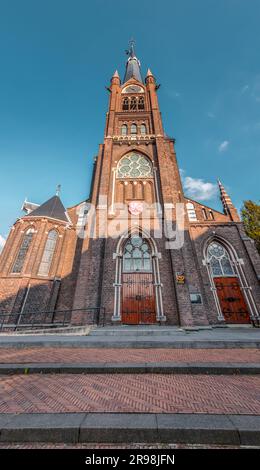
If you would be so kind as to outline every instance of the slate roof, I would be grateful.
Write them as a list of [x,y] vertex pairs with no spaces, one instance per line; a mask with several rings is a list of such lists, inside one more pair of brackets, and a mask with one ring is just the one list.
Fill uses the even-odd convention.
[[70,222],[70,221],[66,213],[66,210],[63,205],[60,199],[60,198],[56,195],[51,198],[25,216],[26,217],[28,216],[47,217],[59,220],[66,222]]
[[142,83],[142,78],[140,68],[140,62],[136,56],[135,55],[133,44],[131,44],[131,47],[128,53],[129,57],[126,64],[126,70],[124,78],[124,83],[128,81],[129,79],[134,78]]

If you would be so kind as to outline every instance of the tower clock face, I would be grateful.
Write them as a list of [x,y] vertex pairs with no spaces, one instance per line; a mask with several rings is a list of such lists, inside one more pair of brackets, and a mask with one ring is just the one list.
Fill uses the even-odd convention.
[[137,85],[130,85],[126,87],[125,87],[122,92],[123,93],[144,93],[144,92],[143,88]]

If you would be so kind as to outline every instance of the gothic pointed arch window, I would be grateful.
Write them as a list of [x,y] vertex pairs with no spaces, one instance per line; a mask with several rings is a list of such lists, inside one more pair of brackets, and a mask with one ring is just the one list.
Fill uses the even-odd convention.
[[125,124],[124,123],[121,127],[121,135],[126,136],[128,132],[128,126]]
[[141,234],[137,233],[132,234],[125,244],[123,252],[123,272],[152,272],[152,256],[150,244],[148,242]]
[[122,102],[122,109],[125,111],[129,110],[129,101],[128,97],[125,97]]
[[118,163],[117,170],[117,178],[123,179],[126,178],[135,178],[133,179],[142,178],[152,178],[153,175],[152,164],[150,160],[142,154],[134,152],[130,152],[121,158]]
[[33,228],[29,228],[26,232],[24,236],[21,244],[15,261],[12,269],[12,273],[18,274],[22,271],[26,257],[27,254],[29,250],[35,230]]
[[132,135],[136,135],[137,133],[137,125],[134,123],[132,123],[131,126],[131,133]]
[[213,277],[226,276],[233,276],[235,275],[234,271],[229,254],[225,247],[217,241],[214,241],[209,244],[207,251],[207,259],[210,265],[211,273]]
[[49,273],[54,254],[56,246],[58,235],[57,230],[53,229],[49,231],[47,239],[45,245],[41,261],[38,272],[38,275],[47,276]]
[[139,98],[138,101],[138,110],[144,110],[144,98],[143,96]]

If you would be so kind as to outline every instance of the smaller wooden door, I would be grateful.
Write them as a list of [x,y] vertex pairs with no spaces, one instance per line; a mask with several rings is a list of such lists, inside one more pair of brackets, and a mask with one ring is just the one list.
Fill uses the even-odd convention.
[[220,304],[221,309],[226,322],[229,323],[235,323],[239,324],[250,323],[250,317],[247,306],[240,287],[238,278],[234,277],[214,277],[214,280]]

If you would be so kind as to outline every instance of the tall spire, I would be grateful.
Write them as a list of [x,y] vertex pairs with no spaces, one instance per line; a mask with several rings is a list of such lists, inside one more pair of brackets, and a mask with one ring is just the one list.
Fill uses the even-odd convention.
[[224,213],[230,217],[232,221],[240,221],[240,219],[236,209],[233,204],[223,185],[220,180],[221,179],[217,179],[220,192],[220,197],[223,207]]
[[139,60],[138,59],[135,54],[134,47],[134,40],[129,41],[129,48],[126,52],[126,53],[129,57],[126,63],[126,69],[124,79],[124,83],[128,81],[129,79],[134,78],[139,81],[142,82],[142,80],[140,68],[141,65]]

